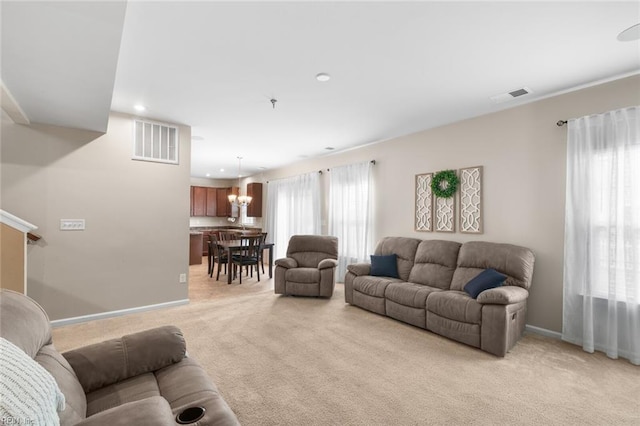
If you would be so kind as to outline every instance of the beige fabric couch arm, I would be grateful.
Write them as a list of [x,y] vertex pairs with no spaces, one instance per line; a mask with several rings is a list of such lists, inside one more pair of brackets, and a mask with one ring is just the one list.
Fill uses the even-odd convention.
[[176,326],[164,326],[132,334],[76,349],[62,354],[67,360],[75,372],[85,392],[88,393],[114,383],[145,373],[154,371],[180,361],[186,356],[186,344],[182,333]]
[[338,262],[334,259],[325,259],[321,261],[320,261],[318,265],[318,269],[322,269],[333,268],[337,267]]
[[523,302],[528,298],[529,292],[521,287],[513,286],[503,286],[492,289],[486,290],[480,293],[477,298],[477,302],[481,304],[496,304],[505,305]]
[[362,263],[360,264],[353,264],[347,265],[347,270],[352,273],[356,276],[359,276],[370,275],[371,269],[371,265],[368,263]]
[[296,260],[292,258],[280,258],[282,259],[278,259],[274,262],[276,266],[280,266],[286,268],[286,269],[297,268],[298,264]]

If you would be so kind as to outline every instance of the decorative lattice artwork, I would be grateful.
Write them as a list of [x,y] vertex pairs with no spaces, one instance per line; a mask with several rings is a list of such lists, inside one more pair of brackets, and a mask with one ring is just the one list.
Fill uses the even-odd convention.
[[431,173],[416,175],[415,182],[415,231],[433,231],[433,195],[431,185],[433,174]]
[[439,232],[455,232],[455,197],[443,198],[435,197],[435,230]]
[[459,218],[460,233],[483,233],[482,202],[482,165],[481,166],[466,168],[460,170],[460,187],[459,191],[460,202],[459,207],[460,211]]

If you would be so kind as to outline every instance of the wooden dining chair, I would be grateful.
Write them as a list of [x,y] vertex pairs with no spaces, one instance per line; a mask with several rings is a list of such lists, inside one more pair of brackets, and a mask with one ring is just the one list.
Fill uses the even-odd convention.
[[237,235],[235,233],[231,232],[219,232],[219,234],[218,239],[221,241],[225,241],[237,239]]
[[222,250],[218,245],[218,239],[215,235],[211,235],[208,248],[211,261],[209,269],[209,277],[212,278],[216,262],[218,264],[217,271],[216,280],[219,280],[219,277],[222,265],[224,265],[224,273],[227,274],[227,265],[228,259],[226,250]]
[[242,275],[243,267],[246,267],[246,274],[250,274],[251,278],[253,275],[253,266],[256,266],[257,280],[260,281],[260,272],[259,263],[261,260],[261,252],[263,249],[263,238],[262,234],[252,236],[243,236],[241,245],[244,247],[238,253],[233,255],[231,260],[234,268],[234,279],[236,272],[236,266],[239,274],[239,283],[242,284]]

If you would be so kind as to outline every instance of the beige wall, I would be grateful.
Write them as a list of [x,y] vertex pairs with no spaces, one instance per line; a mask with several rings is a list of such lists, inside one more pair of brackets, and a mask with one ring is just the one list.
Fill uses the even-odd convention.
[[[180,166],[131,160],[132,148],[132,117],[114,112],[110,117],[107,134],[101,135],[92,132],[41,125],[25,126],[3,121],[1,145],[2,163],[1,175],[2,207],[38,226],[43,239],[28,247],[28,294],[41,304],[53,320],[187,299],[187,284],[179,284],[179,274],[188,272],[190,141],[190,127],[179,126],[180,142]],[[59,219],[86,219],[86,231],[59,231]]]
[[[376,188],[374,240],[390,235],[461,241],[482,240],[516,244],[531,248],[537,256],[529,302],[528,324],[557,332],[561,331],[562,312],[563,248],[565,191],[566,127],[556,127],[557,121],[640,104],[640,75],[612,82],[576,91],[506,110],[357,149],[295,164],[265,174],[266,180],[280,178],[359,161],[377,160],[374,170]],[[472,166],[484,166],[484,234],[478,235],[414,231],[414,179],[416,174]],[[322,178],[326,185],[329,173],[323,173]]]

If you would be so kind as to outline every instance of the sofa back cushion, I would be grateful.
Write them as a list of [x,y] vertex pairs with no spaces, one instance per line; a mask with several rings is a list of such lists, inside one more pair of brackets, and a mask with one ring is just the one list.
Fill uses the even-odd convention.
[[0,335],[21,349],[33,359],[44,345],[51,343],[51,326],[47,315],[40,305],[30,298],[22,294],[10,290],[2,289],[0,295]]
[[401,237],[386,237],[380,240],[375,250],[375,255],[385,255],[396,254],[397,258],[398,274],[400,279],[404,281],[408,281],[410,273],[414,263],[416,252],[421,240],[413,238]]
[[461,246],[458,242],[438,240],[423,240],[419,245],[416,252],[414,264],[411,270],[409,277],[410,282],[429,286],[446,290],[450,288],[453,275],[457,265],[458,254]]
[[295,235],[290,238],[287,250],[287,257],[295,259],[298,264],[298,267],[317,268],[321,260],[328,259],[333,259],[337,260],[338,254],[338,238],[331,236],[309,235]]
[[507,276],[503,285],[519,286],[525,289],[529,289],[531,282],[534,264],[534,255],[530,249],[514,245],[478,241],[465,243],[461,246],[458,256],[457,267],[453,275],[450,290],[463,291],[464,287],[469,281],[487,268],[491,268]]
[[32,299],[20,293],[4,289],[0,291],[0,335],[21,349],[52,375],[65,397],[66,402],[64,411],[59,413],[61,425],[73,425],[86,417],[86,397],[73,369],[51,343],[51,326],[47,315],[41,306]]

